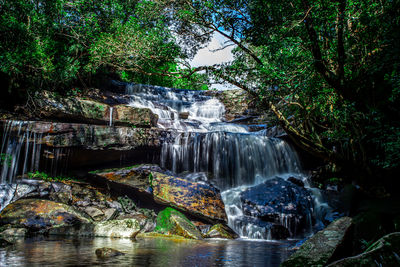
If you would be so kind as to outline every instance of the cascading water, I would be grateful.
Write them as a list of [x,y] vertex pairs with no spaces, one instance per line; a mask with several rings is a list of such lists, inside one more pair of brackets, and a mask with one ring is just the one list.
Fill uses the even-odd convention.
[[220,122],[225,110],[223,104],[217,100],[205,95],[200,91],[196,91],[172,89],[168,89],[159,86],[127,84],[126,89],[126,93],[131,95],[132,99],[130,106],[134,107],[151,109],[159,118],[158,123],[158,127],[165,129],[175,129],[185,131],[207,132],[210,124]]
[[6,121],[4,124],[3,134],[1,150],[1,163],[0,184],[10,184],[15,183],[18,176],[25,176],[27,173],[42,170],[53,176],[57,176],[66,172],[68,161],[71,151],[70,149],[66,148],[43,147],[42,144],[46,140],[46,135],[32,130],[38,122],[30,121]]
[[236,133],[221,131],[216,132],[202,133],[180,133],[175,139],[174,143],[164,143],[162,148],[161,159],[161,163],[162,167],[169,169],[176,173],[188,172],[207,172],[215,185],[222,189],[227,189],[243,185],[252,185],[257,184],[263,181],[268,177],[272,177],[279,174],[296,173],[300,173],[300,164],[297,156],[286,142],[282,140],[248,133]]
[[[126,92],[132,95],[131,106],[151,108],[159,116],[158,127],[177,130],[178,134],[173,142],[165,142],[162,147],[161,158],[161,166],[185,178],[200,182],[208,181],[223,190],[222,195],[228,217],[228,224],[239,234],[243,237],[263,239],[271,239],[271,227],[254,222],[255,218],[246,215],[242,206],[241,194],[248,188],[262,183],[277,176],[287,179],[292,176],[305,180],[298,157],[288,143],[280,139],[266,137],[264,132],[250,133],[245,126],[224,122],[224,106],[217,100],[205,95],[201,92],[169,89],[153,86],[136,86],[128,84]],[[288,214],[280,213],[277,223],[288,228],[291,235],[297,228],[297,221]],[[311,213],[305,213],[305,220],[311,229],[312,224]],[[187,116],[181,116],[184,112]]]
[[[41,144],[38,140],[42,140],[42,134],[35,133],[29,130],[29,124],[32,122],[20,121],[7,121],[4,126],[1,152],[2,158],[1,181],[0,179],[1,184],[13,183],[17,175],[21,175],[25,174],[29,171],[30,172],[38,170],[41,152]],[[23,160],[19,159],[23,156]]]

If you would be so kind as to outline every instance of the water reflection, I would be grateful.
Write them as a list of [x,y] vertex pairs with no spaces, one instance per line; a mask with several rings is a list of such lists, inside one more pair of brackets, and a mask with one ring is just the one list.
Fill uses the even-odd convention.
[[[121,266],[240,266],[277,266],[292,253],[290,249],[293,241],[277,242],[254,241],[248,240],[218,240],[196,241],[180,241],[165,239],[146,239],[134,241],[127,239],[114,239],[104,238],[84,239],[40,238],[33,238],[19,241],[14,246],[0,249],[0,266]],[[127,254],[125,255],[103,260],[96,257],[95,250],[102,247],[111,247]]]

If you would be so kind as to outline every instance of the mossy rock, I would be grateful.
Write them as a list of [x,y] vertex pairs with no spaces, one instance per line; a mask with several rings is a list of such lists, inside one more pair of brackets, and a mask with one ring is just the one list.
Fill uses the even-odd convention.
[[209,238],[218,238],[233,239],[238,238],[238,235],[231,229],[225,225],[221,224],[217,224],[213,226],[212,226],[208,232],[206,233],[206,237]]
[[355,256],[342,259],[335,262],[327,266],[330,267],[359,267],[363,266],[368,267],[377,266],[375,267],[384,266],[400,266],[400,232],[396,232],[385,236],[380,239],[372,245],[363,253]]
[[158,203],[165,205],[172,206],[184,212],[212,223],[227,223],[227,217],[224,204],[219,190],[212,186],[204,183],[189,181],[182,178],[168,175],[154,171],[152,171],[152,185],[154,200]]
[[341,254],[349,240],[348,240],[351,235],[352,225],[353,227],[352,219],[348,217],[343,217],[331,223],[328,227],[314,235],[309,239],[288,259],[282,263],[281,267],[301,267],[305,266],[320,267],[325,266],[342,256]]
[[183,214],[176,210],[172,208],[168,207],[159,213],[156,220],[156,226],[155,231],[163,234],[176,235],[182,236],[186,238],[195,239],[203,239],[200,232],[193,223],[190,222]]
[[0,214],[0,224],[3,225],[9,224],[13,228],[25,228],[32,232],[47,230],[53,227],[68,226],[75,226],[84,223],[88,223],[92,221],[84,214],[70,206],[52,201],[40,199],[21,199],[7,206]]

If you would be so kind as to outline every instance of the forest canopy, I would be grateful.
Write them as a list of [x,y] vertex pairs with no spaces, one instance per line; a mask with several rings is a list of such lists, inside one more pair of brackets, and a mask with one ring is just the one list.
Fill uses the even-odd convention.
[[[344,169],[351,170],[362,178],[397,172],[399,168],[400,132],[400,1],[355,0],[317,1],[298,0],[294,1],[232,0],[173,0],[135,1],[110,0],[102,1],[64,0],[48,1],[2,0],[0,10],[0,68],[2,84],[7,84],[5,95],[26,94],[32,90],[53,89],[67,91],[74,87],[94,86],[106,75],[127,81],[190,89],[205,89],[211,80],[228,82],[247,91],[257,99],[259,106],[274,113],[276,118],[294,142],[303,149]],[[188,63],[200,48],[205,46],[216,32],[227,40],[225,45],[234,47],[234,61],[217,65],[192,68]]]

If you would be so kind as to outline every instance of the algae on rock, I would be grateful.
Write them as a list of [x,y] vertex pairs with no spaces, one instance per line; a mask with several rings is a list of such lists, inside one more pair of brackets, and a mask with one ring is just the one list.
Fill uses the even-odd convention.
[[155,231],[161,233],[166,234],[177,235],[192,239],[203,239],[200,232],[193,223],[190,222],[183,214],[176,210],[172,208],[168,207],[159,213],[156,220],[156,226]]

